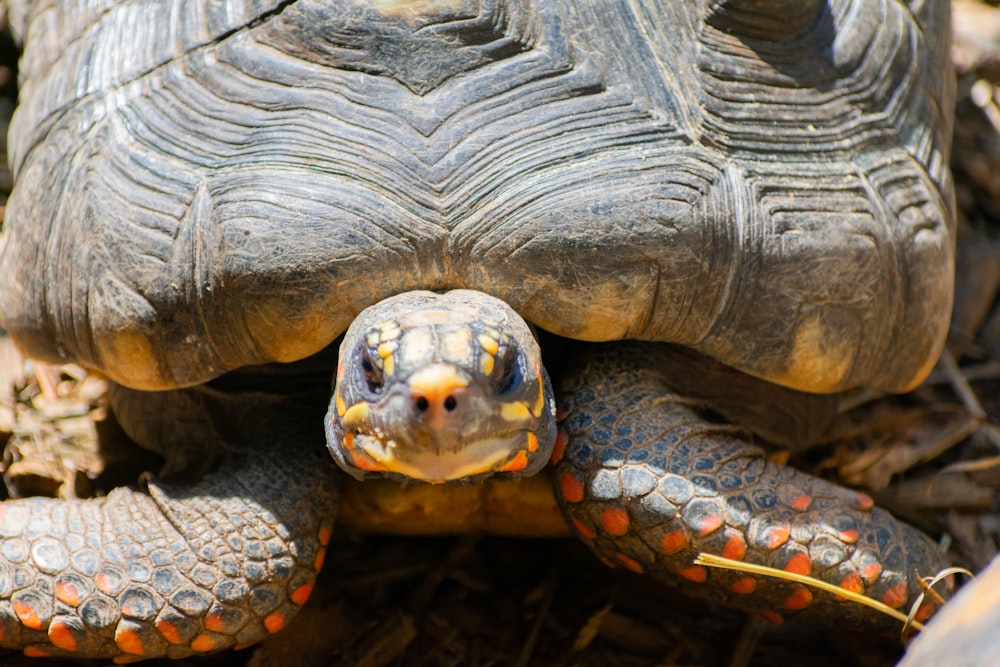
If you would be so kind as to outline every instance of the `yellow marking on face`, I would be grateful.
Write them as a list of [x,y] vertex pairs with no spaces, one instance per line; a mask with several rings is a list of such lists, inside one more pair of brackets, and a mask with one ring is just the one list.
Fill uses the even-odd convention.
[[389,376],[393,375],[394,369],[395,359],[394,355],[391,354],[383,359],[382,364],[384,373]]
[[501,416],[505,421],[514,422],[523,422],[528,421],[531,415],[527,406],[523,401],[511,401],[513,402],[503,403],[501,409]]
[[499,342],[496,338],[483,334],[478,334],[477,340],[482,348],[491,356],[495,356],[499,349]]
[[378,345],[377,350],[378,354],[383,360],[392,355],[395,350],[397,346],[391,343],[385,343],[385,342]]
[[545,406],[545,396],[543,379],[540,372],[537,376],[537,398],[535,403],[531,410],[532,415],[537,418],[540,417]]
[[346,405],[344,400],[342,394],[338,391],[336,395],[336,407],[338,416],[343,417],[346,411]]
[[458,373],[455,367],[447,364],[432,364],[419,369],[410,377],[409,384],[411,391],[430,396],[435,396],[453,389],[468,386],[468,380]]
[[376,329],[368,333],[366,337],[366,342],[369,347],[375,347],[379,344],[380,340],[380,332]]
[[481,358],[480,363],[482,374],[487,377],[491,375],[494,369],[495,364],[493,356],[485,355]]
[[370,410],[368,404],[360,402],[355,404],[346,410],[342,417],[343,426],[348,429],[353,429],[365,423],[368,419]]

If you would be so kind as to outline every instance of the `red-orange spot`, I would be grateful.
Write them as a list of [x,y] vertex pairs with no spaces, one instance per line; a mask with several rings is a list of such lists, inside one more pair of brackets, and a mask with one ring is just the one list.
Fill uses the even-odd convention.
[[863,566],[861,569],[861,575],[866,583],[870,584],[876,581],[882,573],[883,569],[880,563],[876,562],[872,562]]
[[926,621],[935,613],[936,609],[935,605],[925,602],[919,608],[914,618],[919,622],[923,622]]
[[550,459],[551,463],[555,464],[562,460],[568,441],[568,435],[562,428],[558,429],[552,452]]
[[323,564],[325,560],[326,548],[320,548],[317,552],[314,562],[314,568],[318,573],[322,568]]
[[907,596],[907,587],[906,583],[900,583],[888,589],[881,599],[883,603],[892,608],[897,608],[901,606],[906,602]]
[[768,535],[767,548],[771,550],[776,549],[786,543],[790,536],[790,530],[788,526],[780,526],[772,529]]
[[856,499],[857,507],[862,510],[869,510],[873,508],[875,503],[871,496],[865,493],[861,492],[856,492]]
[[664,552],[669,555],[675,554],[686,548],[688,541],[688,536],[685,530],[675,530],[665,534],[661,541],[661,545]]
[[75,652],[77,649],[77,641],[70,628],[64,623],[56,621],[50,624],[48,632],[48,636],[53,645],[66,651]]
[[320,544],[326,546],[329,542],[332,536],[332,524],[325,523],[320,526],[317,537]]
[[355,446],[354,441],[354,435],[351,431],[344,432],[343,440],[343,444],[345,449],[349,451],[353,450]]
[[501,472],[511,472],[523,470],[527,466],[528,462],[527,452],[524,450],[519,450],[515,457],[505,464],[500,469]]
[[309,598],[313,589],[313,584],[303,584],[294,590],[290,596],[290,597],[293,602],[298,605],[304,605]]
[[99,590],[109,595],[113,595],[117,586],[117,581],[109,577],[104,573],[98,573],[95,578],[95,582]]
[[757,581],[751,577],[744,577],[737,580],[731,584],[730,588],[732,592],[739,594],[750,594],[757,588]]
[[[864,594],[864,583],[861,577],[858,573],[853,572],[846,575],[842,580],[839,585],[843,589],[853,593],[860,594]],[[841,596],[837,596],[837,599],[845,599]]]
[[805,511],[810,507],[813,501],[813,497],[809,495],[803,495],[793,499],[791,504],[792,508],[798,511]]
[[560,486],[561,493],[565,501],[574,503],[582,501],[584,497],[584,489],[581,481],[574,473],[566,471],[561,475]]
[[703,566],[695,565],[680,570],[676,573],[680,576],[693,582],[701,583],[707,580],[707,569]]
[[699,536],[705,536],[710,534],[721,527],[724,522],[723,517],[719,515],[710,515],[703,518],[697,528]]
[[53,652],[42,646],[30,645],[23,648],[23,653],[26,657],[39,658],[47,658],[53,656]]
[[223,618],[217,614],[208,614],[204,620],[204,626],[208,631],[223,633],[225,629],[225,623]]
[[192,650],[203,653],[212,651],[216,649],[218,645],[217,641],[210,636],[202,634],[194,638],[191,643]]
[[266,629],[271,633],[275,633],[281,630],[284,626],[286,621],[284,615],[279,612],[274,612],[265,617],[263,622]]
[[849,544],[854,544],[859,539],[859,534],[857,530],[851,529],[840,531],[839,536],[842,541]]
[[784,568],[785,571],[795,574],[807,576],[811,573],[811,564],[808,555],[802,551],[794,555],[787,563]]
[[722,556],[729,559],[736,560],[741,560],[745,557],[747,549],[747,545],[745,540],[742,535],[738,533],[733,533],[728,539],[722,550]]
[[644,568],[642,564],[628,556],[618,552],[617,557],[618,561],[626,568],[632,571],[640,574],[644,573]]
[[528,432],[526,437],[527,441],[527,448],[528,452],[533,453],[538,450],[538,442],[537,438],[534,433]]
[[776,625],[780,625],[783,623],[784,619],[782,615],[776,612],[768,610],[760,612],[760,617],[769,622]]
[[571,521],[576,531],[585,538],[592,539],[596,537],[596,533],[577,518],[572,518]]
[[610,508],[603,511],[601,515],[601,522],[602,526],[607,533],[617,536],[625,535],[628,531],[630,526],[630,520],[627,512],[619,508]]
[[813,597],[809,589],[804,587],[801,587],[796,589],[793,593],[786,598],[785,603],[785,607],[790,610],[799,610],[804,608],[811,604]]
[[42,623],[36,611],[28,604],[22,601],[12,601],[13,608],[21,623],[26,627],[33,629],[41,629]]
[[135,630],[126,628],[117,631],[115,635],[115,641],[117,645],[122,651],[135,655],[143,655],[144,651],[143,643],[141,637]]
[[351,456],[353,463],[359,468],[366,471],[371,471],[375,472],[382,471],[381,467],[362,453],[356,451],[352,451]]
[[76,587],[71,584],[64,582],[58,582],[55,587],[55,595],[57,599],[66,604],[72,606],[78,605],[80,601],[79,593]]
[[172,644],[178,644],[182,643],[182,639],[178,630],[174,624],[169,621],[163,620],[155,622],[155,626],[158,631],[165,640]]

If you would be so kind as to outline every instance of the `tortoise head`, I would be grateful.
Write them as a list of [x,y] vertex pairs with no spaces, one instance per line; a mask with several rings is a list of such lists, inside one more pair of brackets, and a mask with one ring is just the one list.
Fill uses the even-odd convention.
[[476,291],[457,290],[446,293],[410,292],[389,298],[361,312],[348,330],[341,345],[336,384],[326,422],[328,447],[339,466],[356,478],[383,476],[437,483],[463,481],[498,474],[521,476],[534,474],[547,462],[555,439],[554,398],[537,342],[528,324],[504,302]]

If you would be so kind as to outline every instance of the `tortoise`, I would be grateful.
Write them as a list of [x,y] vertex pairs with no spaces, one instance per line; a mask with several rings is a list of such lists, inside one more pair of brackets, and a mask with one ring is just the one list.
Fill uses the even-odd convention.
[[12,121],[10,151],[16,182],[7,210],[0,305],[6,327],[24,353],[46,361],[73,360],[112,379],[111,404],[128,435],[166,461],[157,474],[93,500],[27,499],[4,503],[0,523],[0,645],[37,656],[179,657],[253,643],[285,626],[308,598],[330,540],[343,473],[359,478],[382,477],[442,487],[529,476],[546,466],[570,528],[606,562],[772,618],[876,627],[882,617],[798,584],[705,568],[692,560],[701,551],[815,576],[902,608],[916,597],[913,572],[932,573],[947,561],[929,537],[873,506],[870,497],[769,461],[761,444],[800,445],[814,439],[835,413],[838,392],[864,386],[895,392],[915,387],[934,365],[948,328],[954,258],[954,201],[948,166],[954,86],[948,63],[948,3],[895,0],[540,1],[534,0],[229,0],[213,3],[138,0],[118,3],[12,3],[9,13],[23,43],[20,102]]

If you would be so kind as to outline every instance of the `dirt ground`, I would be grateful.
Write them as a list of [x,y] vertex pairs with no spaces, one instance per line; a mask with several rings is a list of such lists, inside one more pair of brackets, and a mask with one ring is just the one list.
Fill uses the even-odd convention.
[[[516,539],[471,535],[442,538],[373,537],[342,529],[336,536],[315,594],[293,625],[254,648],[168,664],[200,666],[356,665],[365,667],[470,665],[475,667],[532,665],[656,667],[831,666],[881,667],[895,664],[903,649],[898,639],[790,625],[777,626],[684,598],[669,589],[626,572],[606,569],[573,539]],[[953,162],[960,222],[956,307],[948,352],[925,384],[907,396],[879,396],[864,392],[845,397],[842,418],[827,444],[792,462],[816,474],[870,491],[878,503],[948,543],[956,562],[978,572],[997,554],[1000,537],[1000,317],[1000,93],[1000,8],[979,0],[954,0],[954,59],[960,80]],[[84,498],[133,480],[141,460],[119,432],[104,402],[105,381],[76,367],[56,368],[23,360],[0,329],[0,447],[2,451],[0,496],[46,495]],[[10,42],[0,41],[0,117],[8,118],[12,107],[15,53]],[[39,663],[0,651],[0,664],[15,666]],[[0,189],[10,190],[10,174],[0,170]]]

